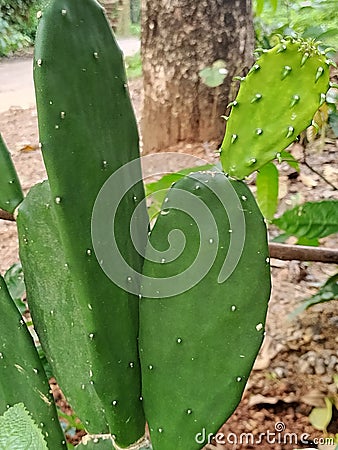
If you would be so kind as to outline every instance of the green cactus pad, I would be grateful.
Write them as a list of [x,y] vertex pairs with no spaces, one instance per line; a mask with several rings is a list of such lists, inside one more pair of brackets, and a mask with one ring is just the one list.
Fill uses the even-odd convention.
[[32,418],[40,429],[50,449],[60,450],[66,448],[64,437],[59,424],[55,406],[50,392],[50,388],[40,359],[31,336],[19,312],[11,298],[3,278],[0,275],[0,327],[1,331],[0,348],[0,416],[11,407],[19,403],[23,404],[31,414]]
[[[89,330],[88,337],[95,349],[92,372],[96,392],[104,406],[110,432],[115,435],[119,446],[127,446],[143,436],[145,422],[140,398],[141,379],[137,345],[138,327],[138,298],[115,285],[103,272],[94,254],[91,232],[91,217],[95,200],[103,185],[118,168],[139,156],[137,127],[128,92],[122,54],[116,43],[102,8],[93,0],[53,0],[48,4],[41,17],[37,35],[34,61],[34,71],[41,145],[49,180],[60,237],[80,308],[88,310],[88,305],[92,305],[90,321],[86,325]],[[143,186],[139,181],[121,201],[121,211],[117,226],[113,229],[126,260],[140,273],[143,259],[134,248],[129,233],[130,217],[136,206],[144,196]],[[142,222],[139,226],[140,233],[146,234],[146,225]],[[146,218],[145,205],[142,217]]]
[[33,187],[19,207],[17,220],[20,248],[20,257],[24,271],[28,302],[34,325],[39,337],[42,346],[53,373],[68,401],[89,432],[97,430],[105,431],[109,429],[104,411],[104,407],[97,395],[95,387],[91,382],[95,375],[93,367],[93,354],[96,350],[95,342],[88,337],[92,328],[88,325],[91,320],[91,303],[86,308],[82,308],[75,294],[70,274],[70,269],[64,254],[57,227],[55,215],[51,207],[51,196],[48,181]]
[[[266,230],[264,220],[250,191],[242,181],[230,181],[223,173],[204,172],[191,175],[179,181],[171,188],[163,205],[163,209],[151,233],[146,255],[155,261],[145,260],[143,287],[148,296],[140,300],[140,353],[142,366],[144,407],[149,425],[154,450],[193,450],[202,448],[209,433],[215,433],[232,413],[239,402],[253,364],[263,339],[265,318],[270,291],[270,276]],[[188,274],[189,267],[198,260],[194,273],[200,273],[200,280],[192,280]],[[190,288],[178,277],[182,273],[192,283]],[[209,218],[198,216],[205,207],[209,210]],[[150,246],[166,255],[153,257],[154,250]],[[169,279],[169,286],[164,282],[158,283],[158,278]],[[207,267],[201,268],[208,259],[212,262]],[[182,234],[186,239],[184,249],[180,248],[183,242]],[[178,291],[186,291],[175,295],[174,288]]]
[[272,49],[263,53],[242,81],[236,100],[229,105],[232,109],[227,123],[226,132],[221,148],[221,160],[224,171],[234,178],[242,179],[272,160],[284,149],[295,140],[298,134],[311,124],[311,120],[319,106],[325,101],[325,95],[329,87],[329,68],[330,62],[323,54],[319,52],[315,43],[291,38],[286,40],[281,40],[279,44]]
[[18,205],[23,199],[23,195],[19,180],[14,166],[9,152],[3,139],[0,133],[0,208],[12,214]]

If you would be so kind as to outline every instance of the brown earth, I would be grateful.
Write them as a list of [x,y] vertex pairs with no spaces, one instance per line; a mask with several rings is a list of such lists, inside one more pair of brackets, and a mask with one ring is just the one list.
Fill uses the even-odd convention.
[[[326,434],[312,428],[308,416],[314,406],[324,406],[324,397],[335,397],[338,404],[337,382],[333,377],[338,374],[338,316],[337,301],[320,304],[291,320],[288,316],[302,300],[316,292],[318,285],[337,272],[337,266],[315,263],[285,262],[272,260],[273,290],[268,314],[266,339],[242,400],[235,413],[222,428],[226,444],[214,443],[206,448],[236,450],[242,449],[287,450],[312,447],[299,441],[305,432],[313,440],[338,433],[338,415],[336,411]],[[37,118],[36,109],[13,108],[0,114],[0,129],[10,149],[25,191],[46,177],[38,145]],[[337,198],[337,192],[306,167],[302,167],[302,175],[295,178],[292,174],[293,170],[282,164],[281,170],[280,203],[281,211],[302,201]],[[338,182],[337,148],[338,141],[330,134],[324,140],[307,147],[308,163],[334,183]],[[168,171],[182,168],[183,161],[180,155],[189,154],[210,161],[214,160],[215,143],[203,143],[198,145],[180,145],[170,149],[175,155],[163,155],[162,164]],[[0,273],[4,273],[7,268],[18,260],[16,227],[14,223],[0,221]],[[137,116],[140,116],[142,85],[140,79],[129,83]],[[53,384],[53,391],[64,411],[69,411],[58,389]],[[337,247],[337,236],[323,239],[322,244],[328,247]],[[295,144],[292,149],[294,155],[301,159],[303,149],[300,144]],[[149,162],[145,168],[153,173],[158,169]],[[82,433],[68,438],[75,443]],[[293,443],[289,443],[287,433],[293,433]],[[281,433],[273,436],[276,427],[280,427]],[[257,436],[261,433],[265,433],[260,444]],[[189,167],[189,158],[184,160],[184,166]],[[249,435],[241,435],[241,433],[253,433],[254,438]],[[276,230],[270,229],[271,236],[276,234]],[[253,180],[250,186],[255,189]],[[223,442],[222,435],[217,437]],[[294,442],[297,435],[298,443]]]

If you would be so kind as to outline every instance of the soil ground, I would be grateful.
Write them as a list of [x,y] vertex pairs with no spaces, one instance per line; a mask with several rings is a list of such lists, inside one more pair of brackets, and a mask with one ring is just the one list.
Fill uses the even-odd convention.
[[[334,379],[338,372],[338,302],[334,301],[318,305],[291,320],[289,315],[303,299],[315,293],[318,285],[337,272],[337,266],[315,263],[286,262],[271,260],[273,287],[267,322],[267,332],[264,344],[248,383],[242,400],[235,413],[221,429],[225,437],[219,436],[219,443],[215,442],[206,448],[236,450],[244,449],[279,450],[291,450],[303,448],[317,448],[316,439],[335,435],[338,431],[338,415],[336,411],[326,433],[314,429],[310,423],[308,416],[314,406],[324,406],[324,397],[335,397],[338,404],[337,384]],[[10,149],[25,192],[33,185],[46,177],[38,144],[37,114],[34,106],[26,107],[24,100],[19,107],[12,107],[0,112],[0,129]],[[294,177],[293,170],[283,164],[281,168],[280,211],[304,200],[318,200],[328,198],[338,198],[337,193],[306,167],[302,167],[302,175]],[[196,144],[181,144],[166,150],[174,153],[170,155],[160,153],[160,157],[145,163],[145,172],[158,173],[163,171],[162,167],[169,171],[194,165],[194,156],[209,161],[214,161],[215,143]],[[330,133],[323,141],[307,147],[308,162],[333,183],[338,183],[338,170],[337,157],[338,141]],[[0,270],[2,274],[18,259],[16,227],[14,223],[0,221]],[[130,90],[137,117],[140,117],[142,97],[142,83],[140,79],[130,82]],[[322,246],[337,247],[337,237],[333,236],[322,240]],[[303,147],[296,143],[291,150],[296,157],[301,157]],[[61,397],[60,391],[53,386],[53,390],[64,410],[69,411]],[[81,432],[70,438],[74,443],[80,438]],[[301,437],[307,434],[308,443],[301,442]],[[286,433],[293,433],[293,443]],[[258,436],[265,433],[260,442]],[[271,229],[271,235],[276,234],[275,230]],[[250,186],[255,189],[254,182]]]

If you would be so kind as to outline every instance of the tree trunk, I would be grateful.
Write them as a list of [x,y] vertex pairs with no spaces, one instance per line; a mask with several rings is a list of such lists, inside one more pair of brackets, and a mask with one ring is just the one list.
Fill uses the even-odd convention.
[[[144,105],[141,125],[144,153],[164,149],[181,141],[200,142],[212,140],[220,140],[224,135],[225,124],[221,116],[224,115],[227,103],[232,100],[238,86],[231,81],[234,75],[244,75],[252,62],[254,39],[251,0],[144,0],[142,8],[142,55],[144,82]],[[220,58],[225,61],[228,74],[222,85],[217,88],[210,88],[203,84],[199,76],[199,71]]]

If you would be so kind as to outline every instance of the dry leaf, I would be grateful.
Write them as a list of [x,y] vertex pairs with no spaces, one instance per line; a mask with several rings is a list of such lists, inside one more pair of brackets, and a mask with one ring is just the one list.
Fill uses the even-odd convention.
[[39,149],[39,145],[25,145],[25,146],[20,148],[19,151],[24,153],[29,152],[35,151]]
[[308,405],[316,407],[324,407],[325,405],[325,399],[324,401],[325,396],[321,391],[317,390],[311,390],[311,391],[304,395],[300,398],[300,401]]
[[278,403],[280,401],[287,404],[295,402],[299,401],[298,400],[295,394],[292,393],[287,396],[283,397],[270,396],[270,397],[259,394],[251,396],[249,400],[248,405],[250,407],[257,405],[264,404],[269,404],[274,405]]
[[306,175],[302,173],[300,175],[300,179],[303,184],[307,187],[308,187],[312,188],[317,186],[318,184],[318,182],[312,177]]

